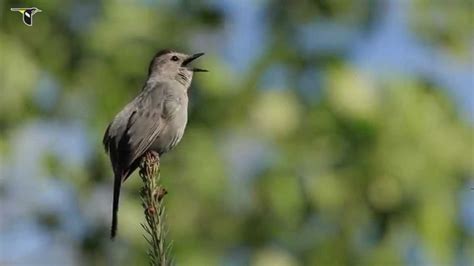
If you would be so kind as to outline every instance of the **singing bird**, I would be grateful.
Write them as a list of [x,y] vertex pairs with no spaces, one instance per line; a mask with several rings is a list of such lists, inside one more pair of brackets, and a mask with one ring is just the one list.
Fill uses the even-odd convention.
[[139,165],[141,157],[148,151],[154,151],[160,156],[174,148],[181,140],[187,123],[188,101],[188,90],[195,72],[207,72],[207,70],[189,66],[191,62],[205,53],[200,53],[189,55],[169,50],[161,50],[154,57],[149,65],[148,78],[140,93],[119,112],[108,126],[103,139],[103,144],[111,162],[114,174],[113,203],[111,233],[111,238],[115,237],[117,229],[118,210],[121,185],[136,169]]

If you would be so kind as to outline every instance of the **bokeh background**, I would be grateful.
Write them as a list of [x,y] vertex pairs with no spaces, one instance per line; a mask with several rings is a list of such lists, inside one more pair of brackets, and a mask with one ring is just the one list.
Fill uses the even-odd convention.
[[[472,0],[364,0],[310,1],[230,0],[216,1],[88,0],[3,1],[0,8],[0,265],[147,265],[146,247],[139,224],[143,219],[138,193],[141,183],[136,172],[122,188],[118,239],[112,242],[109,237],[112,191],[112,171],[101,144],[102,135],[109,121],[141,88],[146,78],[148,63],[158,49],[171,48],[189,53],[206,52],[196,65],[209,69],[211,73],[196,75],[192,86],[188,128],[180,146],[162,158],[161,177],[170,194],[166,198],[169,232],[168,239],[173,241],[172,253],[177,265],[280,266],[313,265],[474,265],[474,131],[474,63],[473,4]],[[11,12],[9,8],[36,6],[44,11],[34,16],[34,27],[24,26],[19,12]]]

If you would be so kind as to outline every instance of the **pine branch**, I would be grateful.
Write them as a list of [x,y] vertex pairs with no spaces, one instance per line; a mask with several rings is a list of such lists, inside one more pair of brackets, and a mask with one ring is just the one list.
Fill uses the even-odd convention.
[[148,254],[150,259],[150,265],[155,266],[166,266],[171,265],[171,260],[169,259],[170,245],[166,243],[166,237],[167,231],[165,223],[165,211],[163,199],[167,192],[159,183],[160,179],[159,166],[160,163],[158,154],[154,152],[147,152],[143,157],[140,166],[139,174],[143,182],[143,186],[140,192],[146,223],[141,224],[145,232],[144,237],[149,246]]

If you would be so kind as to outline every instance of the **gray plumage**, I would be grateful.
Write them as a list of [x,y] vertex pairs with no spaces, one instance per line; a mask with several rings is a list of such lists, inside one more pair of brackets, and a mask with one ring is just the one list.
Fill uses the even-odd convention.
[[121,184],[130,176],[139,165],[141,157],[150,150],[157,152],[160,156],[172,149],[178,144],[182,137],[187,123],[188,92],[194,72],[203,72],[207,70],[189,67],[189,63],[204,54],[188,55],[167,50],[162,50],[156,54],[149,66],[148,78],[141,92],[117,114],[106,130],[103,140],[104,147],[110,158],[115,177],[114,182],[113,208],[111,234],[112,239],[116,234],[118,208]]

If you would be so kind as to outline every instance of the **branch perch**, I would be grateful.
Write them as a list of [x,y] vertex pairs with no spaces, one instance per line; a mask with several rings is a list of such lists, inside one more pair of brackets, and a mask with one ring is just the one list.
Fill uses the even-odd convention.
[[160,179],[159,167],[160,163],[159,155],[155,152],[149,151],[143,157],[140,166],[139,174],[143,182],[143,186],[140,191],[140,195],[145,216],[146,223],[141,224],[145,232],[144,237],[149,246],[148,254],[150,259],[150,265],[155,266],[165,266],[172,265],[169,256],[171,246],[166,243],[166,239],[167,231],[165,223],[165,209],[163,199],[167,192],[159,183]]

